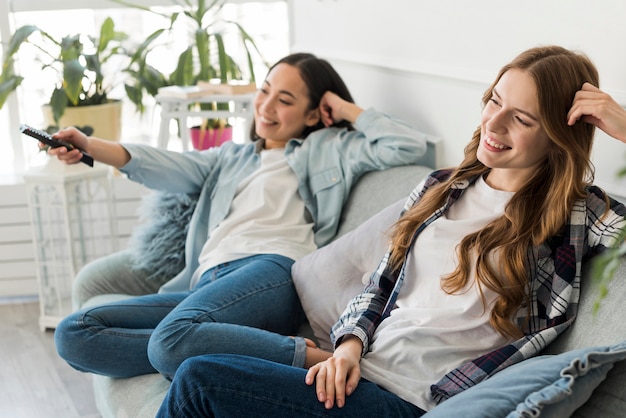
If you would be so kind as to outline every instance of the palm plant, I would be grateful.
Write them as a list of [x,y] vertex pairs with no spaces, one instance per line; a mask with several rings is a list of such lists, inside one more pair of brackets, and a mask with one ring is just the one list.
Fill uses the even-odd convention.
[[[172,4],[179,6],[176,11],[169,13],[160,12],[146,7],[122,0],[112,0],[117,3],[152,13],[162,17],[167,25],[155,31],[142,42],[131,55],[131,61],[127,71],[129,79],[125,87],[128,96],[141,113],[145,110],[143,103],[144,94],[156,97],[159,88],[172,85],[181,86],[195,85],[199,81],[218,79],[224,84],[234,80],[244,80],[241,63],[246,62],[248,77],[246,81],[255,82],[253,53],[266,65],[253,39],[239,23],[223,19],[221,13],[226,0],[171,0]],[[168,75],[148,63],[149,57],[159,45],[173,33],[174,24],[183,19],[190,35],[188,45],[178,56],[176,69]],[[236,28],[245,56],[235,60],[234,54],[227,53],[222,30],[226,27]]]

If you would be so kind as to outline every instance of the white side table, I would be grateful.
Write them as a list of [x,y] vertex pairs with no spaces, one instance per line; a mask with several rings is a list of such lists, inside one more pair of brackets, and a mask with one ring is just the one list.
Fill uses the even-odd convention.
[[71,296],[72,282],[78,271],[88,262],[118,250],[117,228],[113,196],[108,167],[95,164],[93,168],[80,164],[68,166],[51,158],[47,166],[32,170],[24,175],[31,219],[34,242],[40,305],[40,313],[39,324],[41,329],[55,328],[61,319],[73,311]]
[[[246,133],[250,130],[254,115],[253,108],[253,102],[254,94],[220,95],[209,95],[191,98],[180,98],[160,94],[155,97],[157,102],[161,107],[161,119],[157,145],[160,148],[167,148],[170,134],[169,129],[171,119],[177,119],[180,127],[180,135],[184,152],[188,149],[190,141],[187,126],[187,118],[195,116],[205,118],[229,118],[236,117],[245,119],[244,129]],[[229,103],[229,110],[198,110],[190,109],[190,105],[199,104],[204,103]]]

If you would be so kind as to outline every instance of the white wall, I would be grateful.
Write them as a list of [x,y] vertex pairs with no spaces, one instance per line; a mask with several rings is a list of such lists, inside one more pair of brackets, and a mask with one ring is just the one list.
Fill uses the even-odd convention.
[[[460,161],[463,148],[479,122],[480,102],[483,92],[502,66],[523,50],[536,45],[555,44],[585,52],[597,64],[601,77],[601,87],[614,96],[619,103],[626,107],[626,2],[618,0],[529,0],[522,2],[495,0],[384,0],[291,0],[292,26],[291,51],[309,51],[330,60],[346,80],[358,103],[364,106],[372,106],[410,122],[416,127],[443,140],[441,166],[454,165]],[[596,182],[613,194],[626,196],[626,180],[618,180],[614,175],[626,162],[626,146],[598,133],[594,154],[596,169]]]

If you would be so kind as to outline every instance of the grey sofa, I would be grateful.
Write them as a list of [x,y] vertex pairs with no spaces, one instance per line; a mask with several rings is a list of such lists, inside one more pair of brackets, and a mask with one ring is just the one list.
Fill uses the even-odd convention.
[[[592,306],[597,296],[597,291],[591,283],[588,270],[585,274],[580,307],[578,318],[574,326],[549,347],[548,352],[558,353],[583,347],[612,344],[626,339],[626,320],[622,306],[622,302],[626,296],[626,264],[622,262],[608,295],[602,302],[601,308],[597,314],[592,315]],[[431,169],[424,166],[406,166],[367,174],[356,185],[344,210],[338,238],[344,235],[389,205],[405,197]],[[103,417],[153,417],[170,385],[161,375],[155,374],[125,379],[116,379],[93,375],[93,382],[98,408]],[[626,361],[621,361],[616,363],[604,381],[599,385],[590,398],[573,416],[578,417],[621,417],[626,409]],[[88,304],[124,297],[119,295],[102,295],[91,300]],[[483,417],[493,416],[486,409]],[[452,416],[469,416],[461,413]]]

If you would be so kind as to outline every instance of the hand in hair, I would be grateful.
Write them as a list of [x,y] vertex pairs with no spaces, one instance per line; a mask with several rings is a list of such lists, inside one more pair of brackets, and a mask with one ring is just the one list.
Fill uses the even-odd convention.
[[363,110],[355,104],[347,101],[341,98],[333,92],[327,91],[321,98],[319,108],[323,124],[327,127],[344,120],[354,124],[357,118]]
[[609,135],[621,141],[626,143],[626,110],[619,105],[611,96],[589,83],[585,83],[575,96],[572,107],[568,113],[568,125],[573,125],[579,120],[594,125]]

